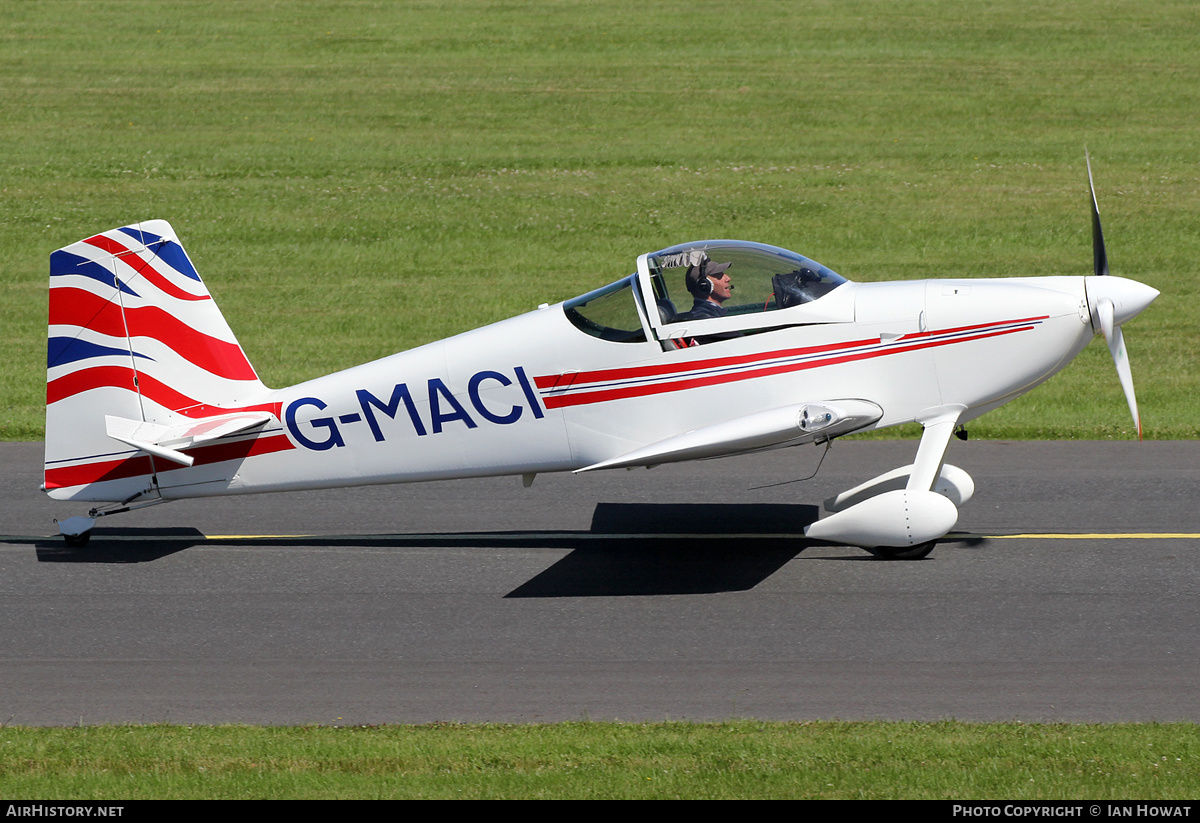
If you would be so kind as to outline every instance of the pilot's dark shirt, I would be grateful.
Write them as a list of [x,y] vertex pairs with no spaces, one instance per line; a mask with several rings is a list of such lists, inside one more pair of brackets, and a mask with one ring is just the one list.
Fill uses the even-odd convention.
[[722,305],[706,299],[696,298],[690,311],[680,319],[706,319],[726,316],[728,312]]
[[[728,316],[728,310],[722,305],[709,300],[696,298],[691,310],[677,319],[676,322],[690,320],[708,319]],[[702,344],[740,337],[743,333],[735,331],[729,331],[716,334],[700,336],[693,339],[695,344]]]

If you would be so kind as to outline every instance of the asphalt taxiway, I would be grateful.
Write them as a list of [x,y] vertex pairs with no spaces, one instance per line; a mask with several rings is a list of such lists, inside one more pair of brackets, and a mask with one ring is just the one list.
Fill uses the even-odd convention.
[[913,458],[915,441],[836,443],[815,479],[790,484],[814,470],[822,450],[812,447],[646,470],[539,476],[528,490],[513,477],[178,502],[102,520],[86,549],[65,548],[51,520],[85,513],[87,505],[55,503],[40,493],[41,444],[0,444],[0,722],[33,725],[124,722],[324,724],[490,721],[869,718],[1058,721],[1200,720],[1200,567],[1200,442],[955,442],[948,459],[972,474],[978,488],[951,535],[923,562],[879,561],[861,550],[805,542],[801,530],[824,498]]

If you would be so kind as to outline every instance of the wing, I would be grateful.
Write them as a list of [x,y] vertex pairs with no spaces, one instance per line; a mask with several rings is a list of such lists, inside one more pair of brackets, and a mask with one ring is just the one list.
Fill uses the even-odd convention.
[[881,418],[883,411],[877,404],[860,398],[797,404],[754,413],[679,434],[577,470],[578,473],[602,469],[655,465],[664,463],[723,456],[773,447],[823,441],[867,427]]

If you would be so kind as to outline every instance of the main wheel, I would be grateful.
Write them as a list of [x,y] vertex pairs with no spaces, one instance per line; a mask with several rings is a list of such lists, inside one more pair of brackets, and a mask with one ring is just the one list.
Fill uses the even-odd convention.
[[936,540],[905,547],[876,547],[870,550],[879,558],[886,560],[918,560],[923,559],[929,555],[936,545]]

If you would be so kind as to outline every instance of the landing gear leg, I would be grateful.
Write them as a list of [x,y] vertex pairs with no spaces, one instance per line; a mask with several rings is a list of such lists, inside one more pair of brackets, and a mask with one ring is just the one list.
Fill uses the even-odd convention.
[[103,510],[98,508],[92,509],[87,516],[75,516],[56,522],[67,546],[74,548],[84,547],[88,543],[93,528],[98,518],[110,515],[122,513],[133,510],[163,503],[168,501],[160,497],[156,497],[133,505],[129,505],[134,501],[155,490],[146,490],[135,495],[108,509]]
[[935,414],[926,419],[917,419],[924,427],[911,473],[906,486],[908,490],[923,491],[931,491],[939,476],[950,441],[962,411],[961,407],[952,407],[948,409],[942,408]]

